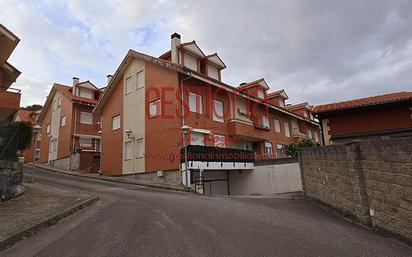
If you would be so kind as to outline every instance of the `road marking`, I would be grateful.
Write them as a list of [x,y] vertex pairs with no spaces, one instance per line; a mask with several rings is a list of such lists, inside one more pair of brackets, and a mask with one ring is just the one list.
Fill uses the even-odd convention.
[[163,218],[171,224],[176,226],[180,229],[183,229],[183,227],[177,223],[175,222],[164,213],[161,211],[157,209],[151,209],[154,211],[162,215]]

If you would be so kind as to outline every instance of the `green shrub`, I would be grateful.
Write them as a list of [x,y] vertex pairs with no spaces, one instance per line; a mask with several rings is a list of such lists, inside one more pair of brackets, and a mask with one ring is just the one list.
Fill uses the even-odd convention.
[[16,160],[18,151],[26,150],[31,144],[33,136],[33,129],[32,125],[28,122],[10,122],[0,125],[0,160]]
[[292,143],[286,146],[286,154],[289,156],[293,157],[297,157],[298,149],[306,147],[312,147],[319,146],[319,143],[314,142],[312,139],[306,138],[308,139],[304,139],[301,141]]

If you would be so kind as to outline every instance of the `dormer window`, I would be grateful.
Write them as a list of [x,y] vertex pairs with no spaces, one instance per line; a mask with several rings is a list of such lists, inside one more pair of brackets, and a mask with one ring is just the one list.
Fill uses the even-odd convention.
[[219,80],[219,72],[217,68],[213,66],[209,65],[208,66],[208,76],[217,80]]
[[93,90],[85,88],[79,88],[79,96],[85,98],[91,99],[95,98],[93,96]]
[[264,95],[264,90],[260,89],[258,89],[257,95],[259,98],[264,99],[265,93]]
[[284,99],[279,99],[279,106],[284,108],[285,107],[285,103]]
[[185,53],[184,56],[184,66],[191,69],[195,71],[198,71],[198,60],[194,57]]

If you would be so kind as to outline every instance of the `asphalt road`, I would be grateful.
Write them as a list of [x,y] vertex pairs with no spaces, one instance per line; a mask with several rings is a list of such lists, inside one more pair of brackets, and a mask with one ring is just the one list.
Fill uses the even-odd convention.
[[45,229],[33,236],[22,241],[0,254],[0,256],[45,256],[56,257],[71,256],[75,257],[90,256],[220,256],[285,256],[386,256],[390,257],[401,256],[412,256],[412,248],[392,238],[388,238],[346,221],[313,203],[305,200],[263,199],[243,199],[224,197],[214,197],[200,196],[188,193],[149,189],[139,186],[120,184],[53,173],[39,170],[36,174],[36,182],[71,190],[84,191],[100,196],[99,202],[68,217],[51,227]]

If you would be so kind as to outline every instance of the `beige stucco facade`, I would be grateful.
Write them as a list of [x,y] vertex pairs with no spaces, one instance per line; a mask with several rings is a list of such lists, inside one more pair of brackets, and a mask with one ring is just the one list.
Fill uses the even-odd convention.
[[[132,92],[126,94],[126,87],[124,87],[123,116],[124,114],[123,122],[123,163],[122,174],[133,174],[133,164],[135,173],[145,172],[145,161],[144,157],[137,157],[137,141],[143,139],[143,154],[144,152],[145,130],[145,79],[143,83],[143,87],[137,89],[137,73],[142,72],[144,75],[145,65],[144,60],[134,59],[127,69],[124,74],[124,80],[131,78],[133,87]],[[133,142],[133,139],[128,138],[126,134],[126,130],[131,130],[134,137],[135,143],[132,143],[134,154],[132,158],[127,160],[125,158],[125,142]]]
[[[56,160],[57,158],[57,152],[59,141],[58,142],[60,127],[60,122],[61,102],[62,94],[60,91],[56,91],[54,95],[51,108],[52,108],[52,118],[50,126],[50,132],[48,140],[49,140],[49,161]],[[55,143],[55,146],[51,143],[54,139]],[[56,107],[56,102],[59,103]]]

